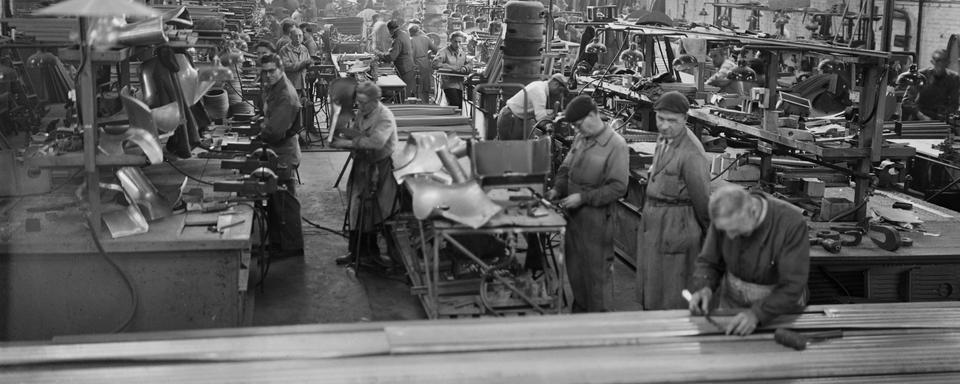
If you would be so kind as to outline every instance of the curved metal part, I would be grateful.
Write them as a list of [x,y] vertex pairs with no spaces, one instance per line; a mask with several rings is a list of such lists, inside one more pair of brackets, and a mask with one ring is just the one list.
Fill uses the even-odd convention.
[[204,82],[207,84],[201,84],[199,80],[199,74],[197,70],[189,60],[185,54],[177,53],[175,57],[180,70],[175,75],[181,86],[183,93],[184,100],[191,106],[199,102],[202,97],[214,84],[214,82]]
[[155,128],[158,133],[158,137],[162,138],[171,135],[180,123],[181,115],[178,103],[174,101],[163,106],[152,109],[151,114]]
[[193,23],[189,11],[186,6],[182,6],[179,8],[170,10],[161,15],[163,22],[167,24],[183,28],[192,28],[194,24]]
[[116,174],[127,197],[131,203],[137,205],[147,221],[152,221],[172,215],[171,203],[161,195],[157,189],[141,170],[140,168],[132,167],[121,167]]
[[166,133],[171,133],[179,124],[181,119],[179,106],[177,102],[172,102],[158,108],[152,109],[145,103],[131,96],[128,87],[123,87],[120,92],[120,98],[127,115],[131,127],[144,129],[158,137]]
[[140,147],[152,165],[163,162],[163,154],[162,149],[155,135],[143,129],[131,127],[122,132],[116,134],[106,133],[101,134],[98,147],[104,153],[108,155],[121,155],[125,153],[124,148],[124,143],[128,142],[132,142]]
[[125,25],[119,28],[117,42],[120,44],[131,46],[138,46],[160,44],[170,41],[164,31],[164,22],[158,17]]
[[[145,233],[149,230],[149,226],[145,217],[144,217],[137,204],[130,203],[126,208],[102,213],[101,217],[111,235],[112,239]],[[100,188],[111,190],[118,191],[124,194],[128,201],[134,201],[126,193],[122,187],[116,184],[100,183]]]
[[402,150],[396,151],[391,155],[395,167],[394,176],[399,182],[405,177],[411,174],[440,172],[445,168],[436,153],[438,149],[452,148],[451,152],[455,152],[459,156],[465,154],[466,142],[461,139],[454,133],[449,134],[442,132],[412,132],[407,140],[407,144]]
[[141,86],[144,102],[148,105],[155,104],[157,100],[159,85],[155,80],[155,72],[159,64],[159,60],[149,60],[141,64],[140,73]]
[[449,185],[438,182],[429,177],[415,176],[405,179],[411,193],[414,215],[421,220],[433,217],[441,217],[475,228],[480,228],[504,208],[491,200],[476,181]]
[[446,148],[442,148],[435,151],[435,152],[447,173],[451,176],[454,183],[460,184],[466,182],[467,178],[463,168],[459,164],[456,157]]

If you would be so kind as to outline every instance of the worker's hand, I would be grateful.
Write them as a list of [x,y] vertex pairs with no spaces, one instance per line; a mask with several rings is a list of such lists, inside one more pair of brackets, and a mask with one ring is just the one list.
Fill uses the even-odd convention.
[[353,144],[352,140],[345,139],[341,138],[334,138],[332,142],[331,143],[331,147],[338,148],[350,148],[354,145]]
[[709,305],[712,298],[712,289],[708,287],[705,287],[692,294],[688,304],[689,309],[693,315],[704,315],[708,313],[709,309]]
[[726,330],[726,335],[733,335],[746,336],[751,334],[756,330],[759,320],[755,313],[750,309],[739,312],[728,324]]
[[580,193],[575,193],[566,197],[560,201],[558,205],[562,208],[567,209],[575,209],[581,206],[583,203],[582,197]]
[[560,192],[555,189],[551,189],[545,193],[544,198],[549,201],[553,201],[555,200],[559,197],[559,193]]

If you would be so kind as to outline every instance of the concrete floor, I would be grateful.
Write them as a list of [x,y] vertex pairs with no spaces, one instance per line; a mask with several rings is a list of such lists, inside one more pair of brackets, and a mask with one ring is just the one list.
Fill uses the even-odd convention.
[[[426,315],[418,298],[410,293],[410,287],[404,276],[383,276],[362,271],[356,276],[347,268],[335,265],[334,259],[346,253],[346,238],[314,228],[304,223],[305,256],[273,260],[262,290],[257,292],[254,316],[254,326],[369,321],[425,319]],[[342,227],[345,207],[345,180],[341,182],[339,189],[332,187],[348,155],[343,152],[309,152],[304,152],[300,172],[303,184],[298,187],[302,217],[337,231]],[[615,310],[638,310],[635,299],[633,273],[618,262],[615,268]]]

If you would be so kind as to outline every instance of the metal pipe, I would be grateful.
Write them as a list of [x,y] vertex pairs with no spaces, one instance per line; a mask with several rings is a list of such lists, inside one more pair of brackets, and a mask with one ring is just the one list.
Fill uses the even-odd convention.
[[884,0],[883,23],[883,27],[881,41],[881,50],[888,52],[891,52],[892,46],[892,27],[894,8],[894,0]]
[[921,56],[922,40],[922,30],[925,0],[918,0],[917,24],[916,39],[916,46],[915,50],[916,54],[916,59],[918,63]]

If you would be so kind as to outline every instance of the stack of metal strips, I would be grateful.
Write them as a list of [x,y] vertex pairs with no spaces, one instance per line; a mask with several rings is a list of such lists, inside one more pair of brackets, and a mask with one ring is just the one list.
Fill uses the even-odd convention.
[[[318,377],[330,382],[498,383],[726,382],[730,383],[811,381],[822,382],[960,382],[960,302],[810,306],[805,312],[762,327],[756,334],[747,337],[725,336],[713,323],[723,326],[732,317],[714,315],[712,321],[689,315],[688,311],[625,312],[556,316],[305,325],[276,327],[71,336],[32,344],[5,345],[0,350],[0,382],[34,383],[67,381],[77,383],[135,382],[139,383],[292,382],[316,382]],[[774,342],[773,330],[779,326],[801,332],[842,329],[842,337],[809,344],[801,352]]]

